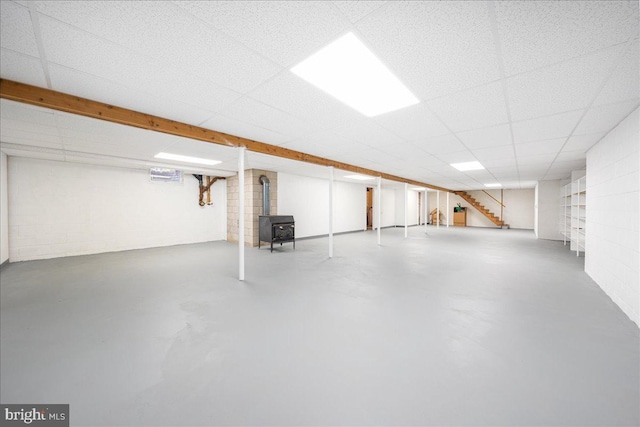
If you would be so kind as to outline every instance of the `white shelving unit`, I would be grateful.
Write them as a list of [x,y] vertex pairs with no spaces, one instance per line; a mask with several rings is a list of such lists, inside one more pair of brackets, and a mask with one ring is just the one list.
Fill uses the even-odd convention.
[[561,188],[560,201],[560,225],[561,233],[563,237],[563,241],[565,246],[571,243],[571,182]]
[[576,251],[576,257],[585,252],[586,230],[586,203],[587,199],[586,188],[586,178],[582,177],[562,187],[560,197],[560,210],[561,214],[560,223],[561,232],[565,246],[569,243],[571,251]]

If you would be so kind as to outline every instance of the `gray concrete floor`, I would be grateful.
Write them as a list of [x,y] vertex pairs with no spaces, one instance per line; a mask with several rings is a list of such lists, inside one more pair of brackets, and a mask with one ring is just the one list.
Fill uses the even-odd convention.
[[531,231],[460,228],[415,228],[405,240],[402,229],[383,229],[383,246],[377,247],[375,231],[335,236],[335,258],[327,259],[327,238],[299,240],[295,252],[289,243],[274,251],[247,249],[247,281],[237,282],[237,246],[219,242],[10,264],[1,271],[1,399],[3,403],[70,403],[71,425],[636,425],[640,423],[639,330],[583,271],[584,258],[578,258],[560,243],[536,240]]

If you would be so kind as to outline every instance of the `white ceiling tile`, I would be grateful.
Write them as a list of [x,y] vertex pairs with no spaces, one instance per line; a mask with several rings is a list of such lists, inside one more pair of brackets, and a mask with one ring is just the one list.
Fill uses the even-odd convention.
[[376,117],[374,120],[383,127],[404,139],[409,140],[417,140],[451,133],[443,124],[430,110],[425,104],[421,103],[406,108]]
[[586,154],[583,150],[579,150],[577,151],[563,151],[558,154],[556,158],[556,161],[560,162],[569,161],[582,160],[586,159]]
[[332,3],[353,23],[355,23],[385,4],[387,1],[333,1]]
[[550,172],[546,174],[545,175],[543,181],[559,180],[566,179],[570,177],[570,173],[568,172]]
[[389,2],[358,22],[356,27],[379,58],[388,65],[411,90],[421,99],[429,99],[490,82],[499,78],[497,57],[487,7],[483,2],[405,2],[396,1]]
[[580,150],[585,152],[600,140],[605,134],[605,132],[601,132],[599,133],[579,135],[574,135],[570,137],[568,141],[564,147],[564,150],[569,151],[573,151]]
[[460,142],[454,134],[449,134],[440,136],[418,141],[412,141],[413,144],[416,145],[426,152],[435,155],[457,152],[460,152],[466,149],[464,145]]
[[568,137],[578,122],[583,113],[583,109],[554,115],[527,120],[512,123],[515,144],[557,138]]
[[41,87],[47,86],[41,60],[37,58],[21,54],[2,48],[0,51],[0,74],[2,78]]
[[508,122],[502,86],[500,82],[497,82],[467,90],[429,101],[429,105],[437,116],[451,129],[456,132],[487,127]]
[[[108,80],[130,88],[187,105],[197,106],[213,113],[241,97],[237,93],[196,76],[185,77],[174,68],[170,67],[152,58],[141,56],[112,43],[105,42],[95,37],[48,18],[43,18],[41,22],[49,61],[56,64],[66,64],[64,68],[69,68]],[[92,98],[89,93],[85,97]],[[124,68],[121,64],[128,64]],[[58,67],[51,64],[51,68]]]
[[288,70],[285,70],[277,76],[248,93],[249,97],[295,116],[315,121],[321,128],[332,128],[346,126],[355,121],[365,117],[331,96],[305,81]]
[[53,111],[43,108],[33,106],[9,100],[2,98],[4,99],[0,99],[0,117],[3,119],[8,119],[48,126],[52,127],[56,127],[55,113]]
[[[238,92],[246,92],[277,73],[281,68],[257,53],[221,33],[171,2],[59,2],[39,1],[35,3],[39,12],[63,23],[67,23],[81,30],[134,51],[141,55],[158,59],[169,65],[179,67],[185,75],[196,75]],[[41,18],[44,45],[50,48],[55,43],[65,44],[63,40],[51,38],[52,34],[45,31],[48,19]],[[77,55],[83,51],[74,51]],[[103,41],[97,43],[108,44]],[[150,68],[149,73],[155,71]]]
[[569,173],[576,170],[583,170],[586,166],[586,160],[582,159],[575,159],[577,160],[557,161],[554,162],[549,169],[549,173],[560,173],[564,172]]
[[529,167],[536,167],[540,165],[544,165],[548,166],[556,157],[557,153],[548,153],[544,154],[541,154],[517,157],[517,161],[519,169]]
[[244,97],[221,111],[220,114],[228,118],[239,121],[284,135],[291,139],[312,133],[318,131],[318,126],[315,122],[298,118],[282,111],[247,97]]
[[417,162],[423,157],[433,157],[427,153],[417,146],[405,143],[400,143],[381,147],[380,146],[379,150],[386,153],[399,158],[403,163],[410,163],[413,161]]
[[401,138],[385,129],[371,119],[360,118],[352,121],[351,123],[336,128],[331,130],[336,134],[359,143],[375,148],[400,143],[404,140]]
[[368,161],[375,162],[384,166],[386,166],[389,161],[395,159],[395,156],[391,156],[387,153],[386,153],[374,148],[369,148],[371,149],[363,150],[354,156],[356,159],[362,159]]
[[199,125],[204,128],[221,132],[236,136],[276,145],[281,145],[287,142],[291,141],[292,137],[240,121],[217,114]]
[[519,144],[515,145],[516,154],[520,160],[523,157],[547,154],[557,154],[566,141],[566,138],[553,139]]
[[521,183],[523,180],[527,181],[529,180],[534,181],[538,181],[540,180],[544,177],[546,170],[541,170],[522,173],[520,175]]
[[502,176],[517,173],[517,166],[514,160],[504,160],[499,160],[503,163],[499,165],[497,161],[492,165],[490,169],[493,174]]
[[227,2],[180,1],[176,4],[238,41],[264,56],[283,66],[291,66],[309,56],[335,39],[350,27],[348,19],[335,7],[329,2],[271,1],[267,2],[253,1]]
[[575,132],[576,135],[602,132],[606,132],[610,130],[620,123],[625,117],[640,105],[640,100],[635,99],[619,103],[594,107],[590,108],[585,116],[578,126]]
[[636,38],[631,44],[612,75],[598,95],[594,103],[595,106],[606,104],[615,103],[630,99],[638,99],[640,96],[639,84],[640,77],[639,62],[640,52],[640,42]]
[[591,103],[601,86],[609,76],[612,69],[612,65],[622,52],[623,46],[619,45],[595,53],[574,59],[558,64],[515,76],[506,80],[512,120],[516,121],[573,110],[585,108]]
[[515,174],[517,171],[515,156],[510,158],[494,158],[483,160],[482,164],[493,173],[505,173],[507,172]]
[[449,164],[453,163],[468,162],[477,160],[473,154],[467,150],[463,151],[451,153],[436,154],[435,156],[444,162]]
[[506,146],[492,147],[480,149],[473,150],[472,153],[483,166],[487,167],[486,163],[491,162],[495,160],[507,160],[511,161],[515,160],[514,152],[511,144]]
[[507,75],[511,75],[556,63],[624,42],[637,30],[638,16],[637,2],[591,1],[535,1],[494,2],[499,36],[501,41],[504,64]]
[[472,150],[478,148],[482,148],[512,144],[510,128],[508,124],[496,126],[462,132],[457,132],[456,134],[464,144],[468,148]]
[[309,135],[297,138],[283,145],[283,147],[323,157],[335,157],[337,154],[341,156],[345,154],[353,153],[357,154],[362,151],[368,150],[370,147],[360,143],[353,141],[329,131]]
[[101,102],[189,124],[198,125],[212,116],[213,112],[189,105],[183,104],[171,99],[164,98],[159,95],[138,90],[134,87],[128,87],[88,74],[55,65],[49,67],[52,84],[55,90]]
[[29,9],[10,1],[2,1],[0,9],[0,38],[2,41],[2,47],[13,51],[34,57],[39,57],[38,49],[35,35],[33,28]]

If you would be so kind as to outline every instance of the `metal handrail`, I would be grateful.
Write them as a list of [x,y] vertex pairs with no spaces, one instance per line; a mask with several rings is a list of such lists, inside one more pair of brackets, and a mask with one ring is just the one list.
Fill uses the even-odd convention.
[[492,199],[495,201],[504,208],[506,208],[507,207],[498,200],[490,194],[485,190],[482,190],[482,192],[486,194]]

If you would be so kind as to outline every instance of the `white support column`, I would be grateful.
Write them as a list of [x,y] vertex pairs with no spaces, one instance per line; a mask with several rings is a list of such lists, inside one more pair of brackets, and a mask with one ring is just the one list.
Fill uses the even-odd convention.
[[436,213],[436,225],[438,229],[440,225],[440,192],[438,189],[437,194],[437,198],[436,196],[437,201]]
[[377,211],[377,221],[378,225],[377,232],[377,244],[381,246],[381,178],[379,175],[377,178],[377,195],[376,199]]
[[333,258],[333,198],[334,176],[334,167],[329,165],[329,258]]
[[451,193],[447,192],[446,203],[447,203],[446,208],[446,227],[448,228],[450,224],[450,208],[449,204],[450,198],[450,194]]
[[407,238],[408,236],[408,183],[405,182],[404,187],[404,237]]
[[428,192],[425,188],[424,195],[424,217],[425,233],[427,229],[428,219],[428,215],[429,211],[428,206]]
[[245,223],[245,204],[244,171],[244,167],[245,147],[239,147],[238,154],[238,198],[239,210],[238,235],[239,257],[239,280],[244,281],[245,277],[245,254],[244,243],[245,235],[244,231]]

